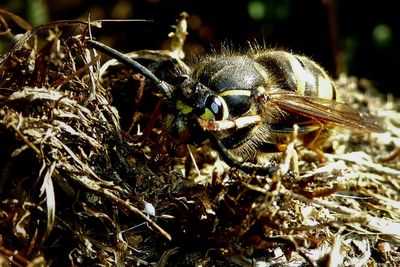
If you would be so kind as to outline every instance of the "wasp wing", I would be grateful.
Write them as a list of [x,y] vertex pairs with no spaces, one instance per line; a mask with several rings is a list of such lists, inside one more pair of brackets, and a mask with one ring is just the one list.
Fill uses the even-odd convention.
[[362,113],[355,109],[343,103],[332,100],[299,95],[288,91],[286,92],[281,91],[268,94],[268,102],[278,106],[280,109],[291,112],[313,119],[323,122],[331,122],[343,126],[363,131],[378,132],[384,132],[383,128],[379,123],[378,119],[372,115],[366,113]]

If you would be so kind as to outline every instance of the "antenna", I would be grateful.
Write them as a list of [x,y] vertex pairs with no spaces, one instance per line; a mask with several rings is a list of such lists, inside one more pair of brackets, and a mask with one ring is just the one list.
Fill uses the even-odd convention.
[[93,48],[113,58],[126,65],[139,72],[153,83],[154,83],[157,88],[162,92],[167,99],[170,99],[172,95],[172,91],[170,86],[165,82],[156,77],[152,72],[142,65],[136,61],[126,56],[122,53],[114,49],[99,42],[92,40],[86,40],[87,44]]

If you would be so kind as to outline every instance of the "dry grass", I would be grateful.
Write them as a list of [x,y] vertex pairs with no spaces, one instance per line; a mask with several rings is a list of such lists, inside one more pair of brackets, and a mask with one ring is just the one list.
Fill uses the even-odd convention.
[[[253,176],[226,167],[209,148],[198,148],[196,154],[199,172],[191,171],[188,178],[184,177],[185,160],[168,152],[160,125],[161,113],[157,97],[143,90],[143,81],[124,66],[116,66],[98,74],[100,58],[85,45],[87,23],[66,22],[40,26],[27,31],[25,35],[17,37],[0,59],[0,266],[87,266],[93,264],[108,266],[156,265],[161,266],[191,265],[218,266],[248,266],[265,262],[266,266],[343,265],[356,266],[400,265],[400,101],[380,95],[370,82],[355,78],[343,77],[336,81],[345,101],[353,106],[380,116],[388,132],[358,135],[346,130],[334,135],[331,153],[324,153],[325,161],[319,161],[312,151],[303,150],[298,154],[290,147],[280,158],[279,171],[270,177]],[[290,170],[297,155],[300,175],[294,176]],[[62,33],[61,29],[72,27],[74,32]]]

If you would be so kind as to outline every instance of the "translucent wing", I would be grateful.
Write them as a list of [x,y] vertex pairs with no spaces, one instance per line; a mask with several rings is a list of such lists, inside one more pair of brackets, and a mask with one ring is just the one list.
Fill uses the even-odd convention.
[[355,109],[345,104],[333,100],[304,96],[287,91],[280,90],[280,91],[268,94],[268,102],[276,105],[283,110],[291,112],[310,118],[323,122],[331,122],[343,126],[363,131],[376,132],[383,132],[384,130],[377,118],[370,114],[362,113]]

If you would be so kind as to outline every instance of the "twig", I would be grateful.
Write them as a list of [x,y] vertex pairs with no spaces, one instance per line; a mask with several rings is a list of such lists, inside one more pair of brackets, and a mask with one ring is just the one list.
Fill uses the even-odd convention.
[[342,160],[364,166],[376,172],[384,174],[393,175],[400,175],[400,171],[375,163],[366,159],[367,155],[363,152],[352,152],[354,153],[344,154],[332,154],[324,153],[324,157],[334,160]]
[[107,189],[101,187],[94,181],[85,176],[79,177],[71,176],[71,178],[88,189],[102,195],[106,197],[110,200],[115,204],[121,206],[125,208],[144,219],[148,223],[153,227],[159,231],[163,236],[169,240],[173,240],[172,239],[171,235],[161,228],[158,224],[151,220],[148,216],[138,209],[130,204],[128,200],[125,201],[117,197],[111,192]]
[[340,216],[341,215],[347,215],[354,219],[358,221],[363,222],[363,225],[367,226],[379,232],[375,234],[384,234],[389,236],[393,239],[400,243],[400,223],[392,221],[388,219],[380,218],[372,216],[363,212],[358,211],[338,204],[333,202],[322,199],[309,199],[300,194],[292,193],[293,198],[304,202],[316,205],[322,206],[332,211],[338,212]]

